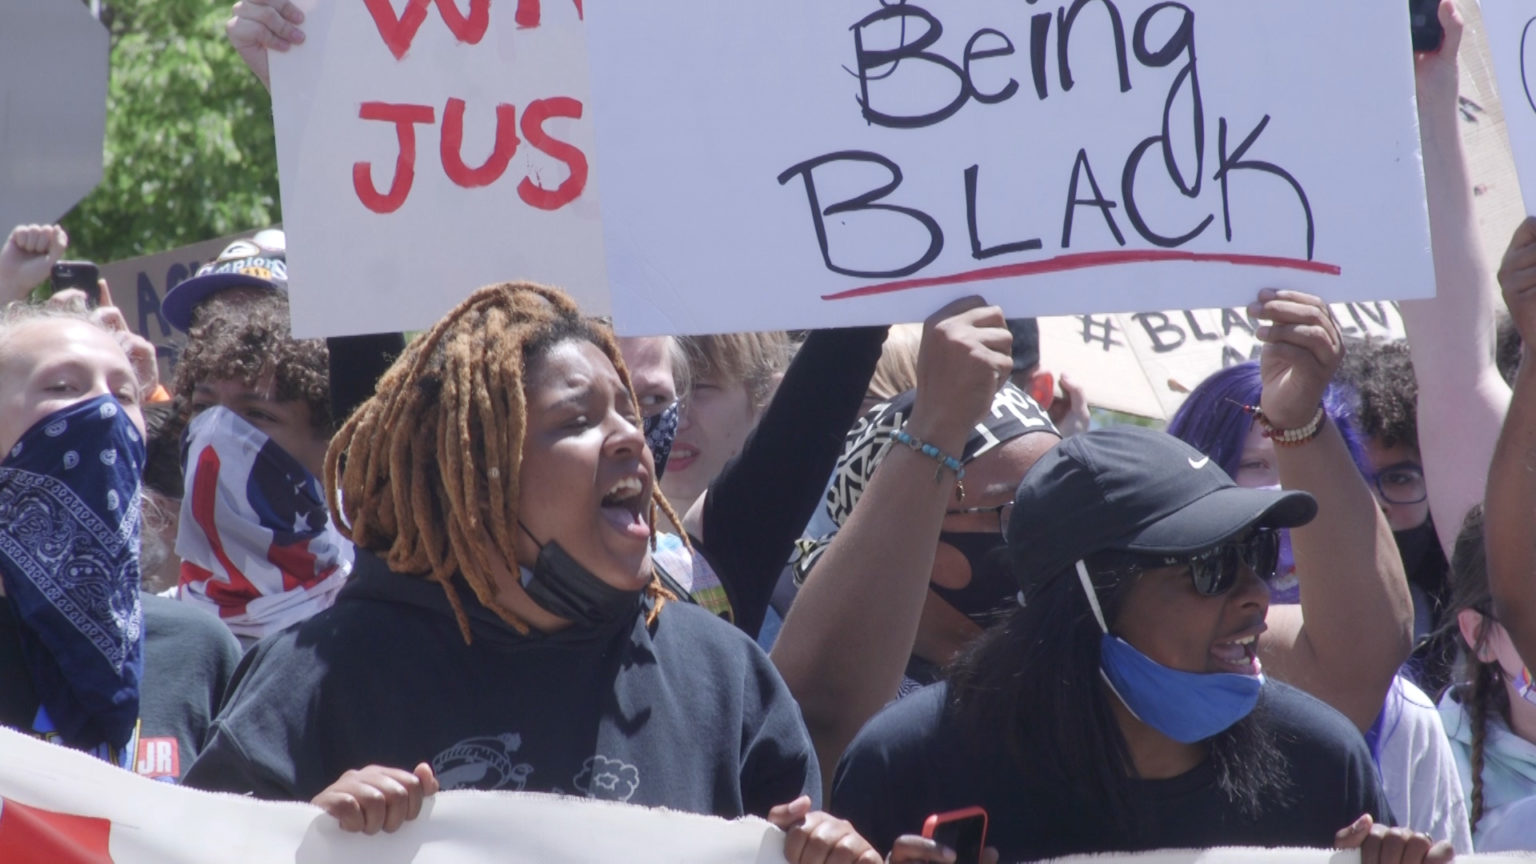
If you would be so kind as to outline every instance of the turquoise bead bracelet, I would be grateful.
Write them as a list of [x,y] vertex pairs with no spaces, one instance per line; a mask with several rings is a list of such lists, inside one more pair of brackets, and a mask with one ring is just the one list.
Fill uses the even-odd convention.
[[963,484],[964,468],[960,460],[945,453],[935,446],[911,435],[903,429],[895,433],[893,440],[936,461],[939,466],[935,472],[935,482],[940,479],[944,470],[948,469],[955,474],[958,500],[964,501],[965,493]]

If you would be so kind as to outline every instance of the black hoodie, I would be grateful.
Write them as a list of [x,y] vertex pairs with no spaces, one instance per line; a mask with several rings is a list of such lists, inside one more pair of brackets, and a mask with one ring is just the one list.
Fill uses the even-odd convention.
[[816,757],[796,704],[768,658],[743,634],[697,606],[669,602],[649,627],[638,601],[634,612],[604,627],[522,637],[455,581],[471,625],[473,644],[465,645],[442,587],[423,578],[392,573],[375,557],[359,549],[355,570],[334,607],[259,643],[243,660],[204,751],[184,776],[186,785],[274,799],[309,800],[350,769],[376,764],[409,769],[423,761],[431,765],[444,787],[557,792],[729,817],[765,812],[806,792],[819,803],[820,785]]

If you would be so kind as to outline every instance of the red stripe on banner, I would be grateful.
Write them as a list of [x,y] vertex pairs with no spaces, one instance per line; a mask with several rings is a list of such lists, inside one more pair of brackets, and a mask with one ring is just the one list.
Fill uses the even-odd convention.
[[225,553],[216,520],[216,500],[221,463],[214,447],[207,447],[199,454],[192,497],[192,508],[194,520],[201,529],[212,552],[229,577],[228,585],[216,578],[209,578],[205,583],[206,595],[218,605],[221,618],[245,614],[247,602],[261,595]]
[[109,846],[111,824],[109,820],[56,812],[25,806],[5,797],[0,800],[0,860],[9,864],[112,864]]
[[1334,276],[1341,275],[1342,269],[1337,265],[1300,259],[1240,254],[1215,254],[1183,252],[1175,250],[1124,250],[1116,251],[1070,254],[1042,261],[1028,262],[967,271],[951,275],[902,280],[870,285],[822,296],[823,300],[833,301],[891,293],[928,287],[976,282],[1007,278],[1130,264],[1169,262],[1222,263],[1238,266],[1296,270]]

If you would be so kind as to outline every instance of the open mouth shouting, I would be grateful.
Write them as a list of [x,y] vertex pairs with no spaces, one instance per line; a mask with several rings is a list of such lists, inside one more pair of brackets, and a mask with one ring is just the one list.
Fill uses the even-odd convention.
[[637,473],[619,479],[608,490],[601,500],[601,509],[604,519],[614,528],[629,537],[645,540],[650,538],[651,531],[647,519],[650,497],[643,473]]
[[1210,652],[1217,668],[1223,671],[1256,676],[1262,673],[1262,666],[1257,655],[1258,641],[1260,635],[1267,628],[1262,624],[1255,628],[1249,628],[1232,638],[1213,643]]

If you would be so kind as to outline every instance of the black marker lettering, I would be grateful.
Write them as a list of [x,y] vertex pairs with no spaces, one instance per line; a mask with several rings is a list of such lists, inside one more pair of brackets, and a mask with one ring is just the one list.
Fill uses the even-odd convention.
[[1306,223],[1306,260],[1313,260],[1315,236],[1315,225],[1309,201],[1299,182],[1289,173],[1272,163],[1256,160],[1247,160],[1243,158],[1265,129],[1271,118],[1266,114],[1249,135],[1230,154],[1227,148],[1227,119],[1223,116],[1219,121],[1219,166],[1213,178],[1221,182],[1221,187],[1226,240],[1230,242],[1233,236],[1231,222],[1228,177],[1233,170],[1252,170],[1270,174],[1287,182],[1295,192],[1304,212]]
[[[798,174],[802,176],[820,248],[826,267],[836,273],[858,277],[889,278],[907,276],[919,271],[938,257],[943,247],[943,234],[937,221],[927,214],[915,209],[891,204],[878,203],[902,184],[903,175],[896,163],[881,155],[863,151],[840,151],[802,162],[781,173],[777,179],[782,186]],[[877,210],[898,213],[909,217],[921,224],[929,234],[930,242],[924,255],[911,264],[888,270],[863,271],[839,266],[832,261],[824,217],[847,213],[856,213],[865,210]],[[860,162],[880,165],[890,173],[891,180],[882,187],[822,209],[812,174],[819,167],[836,162]]]
[[969,236],[973,258],[981,260],[1008,253],[1043,249],[1043,242],[1038,238],[997,245],[983,249],[979,236],[976,208],[979,166],[974,165],[965,170],[965,179]]
[[[1079,204],[1099,208],[1109,229],[1120,246],[1124,246],[1126,242],[1112,215],[1112,209],[1118,206],[1115,202],[1105,199],[1095,178],[1088,160],[1086,150],[1080,148],[1075,162],[1070,182],[1061,245],[1063,249],[1071,248],[1071,237],[1075,210]],[[1078,187],[1080,175],[1085,173],[1094,197],[1090,199],[1079,199]]]

